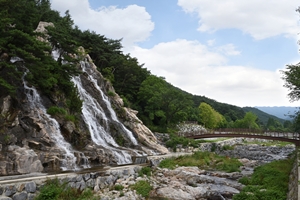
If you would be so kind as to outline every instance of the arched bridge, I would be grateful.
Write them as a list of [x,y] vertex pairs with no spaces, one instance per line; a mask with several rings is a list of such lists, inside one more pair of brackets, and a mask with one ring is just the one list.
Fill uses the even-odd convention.
[[283,141],[293,143],[297,146],[300,146],[300,137],[299,133],[293,133],[277,132],[265,131],[261,131],[246,129],[217,129],[219,130],[203,131],[195,131],[191,132],[179,133],[179,135],[185,137],[195,139],[213,138],[222,137],[235,137],[252,138]]

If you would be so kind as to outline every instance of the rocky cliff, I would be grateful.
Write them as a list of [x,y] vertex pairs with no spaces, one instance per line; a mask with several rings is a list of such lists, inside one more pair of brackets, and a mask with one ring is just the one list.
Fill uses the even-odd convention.
[[[62,112],[66,100],[63,94],[54,91],[49,95],[45,95],[43,92],[26,82],[26,77],[27,71],[26,64],[19,60],[12,60],[16,65],[16,69],[23,73],[23,77],[18,84],[18,91],[16,96],[4,95],[0,96],[0,175],[5,175],[22,174],[34,172],[46,172],[66,170],[75,170],[94,166],[114,164],[124,164],[134,162],[133,158],[149,155],[158,154],[164,154],[168,152],[166,148],[158,144],[156,138],[153,134],[136,116],[136,111],[123,107],[123,101],[115,91],[109,81],[104,78],[93,63],[90,57],[81,48],[80,63],[77,65],[81,75],[72,77],[72,81],[77,89],[79,97],[82,101],[82,111],[76,116],[71,117]],[[51,108],[57,112],[49,114]],[[43,28],[43,23],[39,25],[39,29]]]

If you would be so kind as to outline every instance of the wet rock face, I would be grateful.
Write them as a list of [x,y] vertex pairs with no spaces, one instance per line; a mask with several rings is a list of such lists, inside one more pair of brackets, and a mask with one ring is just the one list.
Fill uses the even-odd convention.
[[[57,172],[61,171],[61,165],[65,153],[62,149],[58,148],[57,141],[53,139],[53,135],[57,134],[56,127],[50,126],[54,124],[53,120],[45,121],[46,109],[52,106],[58,106],[65,105],[66,100],[63,94],[46,96],[32,87],[25,85],[25,81],[19,86],[17,97],[5,96],[0,96],[0,175],[8,175],[21,174],[35,172]],[[87,124],[79,113],[76,123],[66,119],[62,116],[55,116],[55,120],[58,124],[58,128],[63,138],[72,148],[72,153],[76,158],[76,163],[79,167],[88,161],[93,165],[100,166],[98,165],[116,164],[119,162],[116,158],[116,153],[104,145],[96,145],[93,141]],[[120,132],[124,132],[123,127],[113,122],[108,125],[103,120],[103,125],[108,126],[110,130],[110,134],[115,140],[119,139],[118,144],[121,150],[126,149],[127,155],[131,156],[162,154],[168,153],[167,149],[158,143],[157,139],[153,134],[137,117],[135,111],[123,107],[122,100],[117,94],[110,99],[114,109],[124,114],[118,115],[122,123],[132,131],[135,139],[138,140],[138,144],[134,143]],[[104,105],[102,98],[89,79],[86,74],[82,74],[82,79],[86,88],[99,103]],[[103,78],[99,71],[93,71],[97,81],[104,93],[114,90],[111,84]],[[30,89],[30,96],[34,96],[35,90],[39,93],[43,106],[31,107],[32,100],[27,97]],[[84,58],[86,66],[91,68],[91,70],[96,70],[96,67],[88,55]],[[102,111],[109,116],[110,112],[106,110]],[[44,29],[41,24],[40,30]]]

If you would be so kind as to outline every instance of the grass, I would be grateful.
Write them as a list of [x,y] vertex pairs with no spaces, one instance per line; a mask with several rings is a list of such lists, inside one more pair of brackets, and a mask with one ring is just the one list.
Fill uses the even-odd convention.
[[178,166],[196,166],[202,169],[217,170],[228,172],[233,172],[240,171],[239,168],[243,164],[236,159],[218,155],[214,153],[210,152],[195,152],[195,153],[191,155],[181,156],[174,158],[169,158],[165,159],[160,163],[159,167],[165,168],[174,169]]
[[285,200],[288,189],[289,175],[293,165],[294,160],[291,156],[291,158],[284,160],[275,161],[255,168],[254,172],[250,178],[244,177],[239,180],[240,183],[246,185],[240,193],[233,196],[233,200],[242,200],[246,199],[253,200]]
[[125,188],[124,187],[123,185],[115,185],[114,188],[114,190],[121,191]]
[[151,176],[151,168],[147,166],[148,167],[145,167],[141,168],[141,169],[138,173],[138,174],[141,178],[143,175],[149,176],[147,177]]
[[261,141],[257,140],[257,141],[250,142],[248,141],[244,141],[244,143],[249,144],[255,144],[267,146],[282,146],[280,147],[284,146],[293,144],[293,143],[281,141],[274,141],[270,140],[266,142]]
[[136,190],[137,194],[140,194],[141,196],[146,198],[149,197],[149,194],[152,189],[152,187],[149,182],[144,180],[141,180],[135,183],[136,184],[129,186],[134,190]]
[[36,196],[34,200],[71,200],[69,199],[76,200],[96,200],[96,196],[95,198],[93,192],[91,189],[79,190],[68,186],[67,183],[62,183],[57,179],[53,179],[51,180],[47,180],[45,185],[41,187],[40,192],[38,196]]

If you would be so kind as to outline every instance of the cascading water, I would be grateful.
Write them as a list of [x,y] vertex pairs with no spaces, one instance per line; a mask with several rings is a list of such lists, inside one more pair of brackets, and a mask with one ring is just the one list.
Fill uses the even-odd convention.
[[[60,131],[60,127],[57,121],[50,116],[46,111],[46,108],[43,106],[40,95],[34,87],[29,87],[26,82],[25,79],[26,73],[27,75],[28,70],[26,68],[26,72],[24,73],[23,78],[22,78],[26,94],[31,110],[31,115],[34,117],[38,117],[39,120],[42,121],[45,128],[50,137],[52,138],[58,148],[64,152],[64,157],[61,161],[61,169],[64,170],[74,170],[78,169],[77,165],[76,164],[76,158],[73,152],[71,145],[67,142],[65,140],[62,135]],[[85,163],[81,166],[84,168],[88,168],[90,167],[88,163]],[[85,158],[84,154],[81,158]]]
[[[82,115],[84,120],[88,127],[92,139],[95,144],[102,146],[109,150],[111,150],[117,160],[117,164],[121,164],[132,163],[131,157],[124,148],[119,147],[109,132],[109,123],[113,122],[123,130],[124,134],[134,145],[138,144],[132,133],[118,120],[114,110],[112,108],[107,96],[103,93],[95,78],[93,76],[94,72],[89,63],[81,60],[81,67],[83,71],[87,74],[90,82],[101,96],[101,101],[105,102],[105,108],[103,108],[97,100],[90,95],[83,85],[80,76],[73,77],[72,80],[77,87],[80,96],[83,101],[82,111]],[[110,116],[106,116],[104,109],[110,111],[109,112]],[[89,66],[89,68],[85,66]]]

